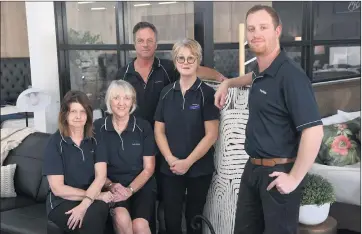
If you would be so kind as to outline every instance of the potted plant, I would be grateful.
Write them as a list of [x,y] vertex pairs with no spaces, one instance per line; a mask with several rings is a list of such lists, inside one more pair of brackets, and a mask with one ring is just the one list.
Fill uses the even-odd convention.
[[299,223],[307,225],[315,225],[319,224],[323,222],[327,219],[329,212],[331,204],[336,201],[333,187],[330,182],[325,179],[321,176],[316,174],[309,174],[309,172],[306,176],[304,189],[302,193],[301,203],[299,215]]

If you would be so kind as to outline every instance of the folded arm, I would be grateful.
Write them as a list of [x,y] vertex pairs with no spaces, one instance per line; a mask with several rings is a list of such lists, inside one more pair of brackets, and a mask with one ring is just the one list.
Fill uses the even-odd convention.
[[100,162],[95,164],[95,178],[94,180],[87,190],[80,189],[69,186],[64,184],[64,175],[49,175],[47,176],[51,190],[55,196],[61,197],[68,200],[76,201],[80,201],[87,197],[91,198],[93,200],[97,198],[100,193],[103,186],[106,180],[106,163]]

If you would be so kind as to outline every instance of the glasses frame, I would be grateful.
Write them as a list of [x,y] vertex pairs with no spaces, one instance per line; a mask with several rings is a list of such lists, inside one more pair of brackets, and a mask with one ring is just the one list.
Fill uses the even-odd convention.
[[186,60],[188,64],[193,64],[197,61],[198,57],[197,56],[189,57],[185,58],[184,56],[177,56],[176,58],[176,62],[180,64],[184,64]]

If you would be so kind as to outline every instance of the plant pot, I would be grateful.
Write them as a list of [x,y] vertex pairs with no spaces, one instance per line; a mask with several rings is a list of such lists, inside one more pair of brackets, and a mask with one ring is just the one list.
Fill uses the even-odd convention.
[[330,207],[330,203],[327,203],[320,206],[314,205],[306,205],[300,206],[299,217],[299,221],[301,224],[308,225],[317,225],[324,222],[327,218],[329,213]]

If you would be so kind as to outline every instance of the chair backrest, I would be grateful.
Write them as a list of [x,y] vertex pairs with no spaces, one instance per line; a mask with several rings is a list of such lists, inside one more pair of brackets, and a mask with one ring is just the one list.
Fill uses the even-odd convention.
[[45,201],[48,189],[48,183],[45,177],[42,176],[43,159],[44,155],[44,150],[49,138],[50,134],[45,133],[35,132],[24,139],[22,143],[17,147],[9,152],[7,157],[4,162],[4,165],[15,164],[17,165],[14,180],[16,193],[19,195],[24,195],[30,197],[39,202]]
[[[240,180],[245,164],[249,157],[244,150],[245,136],[245,128],[249,116],[248,103],[249,88],[230,88],[228,94],[225,106],[220,113],[220,125],[219,138],[215,145],[215,149],[214,160],[216,173],[214,173],[213,179],[209,190],[204,212],[204,220],[209,227],[205,219],[211,222],[216,230],[205,230],[205,234],[220,233],[233,233],[235,219],[236,205]],[[218,86],[217,82],[206,81],[205,83],[217,90]],[[221,215],[220,210],[226,211]],[[220,194],[227,194],[227,196],[220,196]]]

